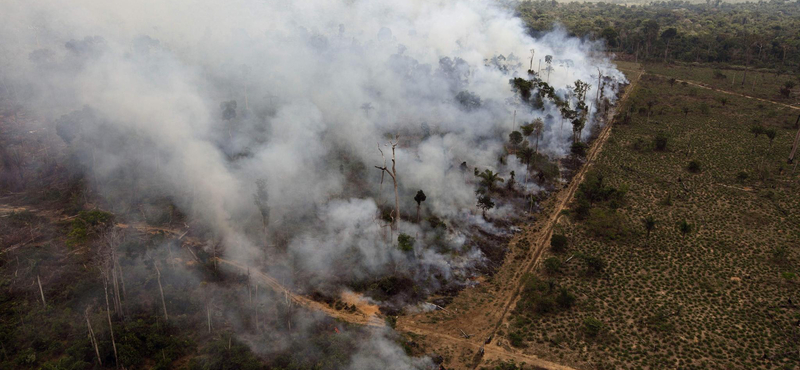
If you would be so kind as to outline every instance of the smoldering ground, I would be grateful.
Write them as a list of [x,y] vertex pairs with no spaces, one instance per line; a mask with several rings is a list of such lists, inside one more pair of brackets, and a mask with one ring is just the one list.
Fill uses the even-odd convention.
[[[64,4],[47,1],[10,1],[1,5],[2,75],[4,103],[20,104],[52,127],[68,146],[64,149],[114,212],[147,220],[155,199],[173,205],[193,227],[206,230],[228,259],[257,261],[288,286],[304,289],[334,288],[397,274],[417,283],[426,293],[464,280],[471,270],[485,264],[488,257],[470,242],[475,235],[508,232],[485,221],[475,206],[478,181],[472,171],[490,169],[506,178],[515,170],[518,183],[535,176],[513,156],[506,156],[508,133],[539,117],[544,124],[537,148],[552,159],[569,154],[572,131],[564,128],[559,107],[548,101],[533,107],[512,91],[509,80],[535,69],[562,100],[576,101],[571,91],[576,79],[593,84],[585,94],[598,97],[598,74],[615,79],[601,94],[612,102],[623,75],[598,52],[598,45],[569,38],[560,30],[533,40],[509,10],[489,0],[462,0],[453,2],[327,1],[284,2],[230,1],[112,3],[82,0]],[[390,142],[394,142],[400,214],[396,215],[392,177],[374,167],[393,167]],[[583,138],[589,136],[598,107],[589,103]],[[396,247],[399,233],[414,237],[409,250]],[[504,199],[497,199],[497,215],[513,213]],[[520,189],[520,197],[539,190],[532,181]],[[418,204],[413,198],[422,189],[428,198]]]

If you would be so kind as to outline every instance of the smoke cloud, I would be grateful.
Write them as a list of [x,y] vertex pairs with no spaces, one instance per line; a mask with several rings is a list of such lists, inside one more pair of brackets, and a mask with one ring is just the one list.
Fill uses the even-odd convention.
[[[491,0],[426,1],[348,0],[322,1],[169,1],[141,0],[136,2],[11,0],[0,5],[1,70],[3,101],[22,105],[59,133],[94,185],[116,209],[126,211],[141,207],[142,199],[169,199],[193,224],[213,231],[231,260],[265,260],[288,286],[341,289],[341,284],[398,272],[424,284],[427,293],[443,287],[447,281],[464,282],[469,269],[486,261],[483,253],[469,244],[470,237],[481,232],[500,234],[507,232],[487,223],[476,209],[474,168],[491,169],[505,177],[514,170],[519,182],[526,167],[513,155],[500,162],[509,132],[538,117],[545,121],[539,150],[553,158],[567,156],[572,139],[571,125],[564,129],[559,108],[547,102],[537,110],[521,102],[508,80],[526,76],[531,65],[562,99],[575,99],[569,92],[577,79],[590,83],[587,102],[598,96],[598,72],[621,83],[626,80],[595,44],[567,36],[562,29],[534,39],[509,9]],[[398,232],[390,230],[384,216],[394,205],[393,181],[374,166],[385,166],[379,147],[391,168],[392,148],[386,144],[395,139],[401,218]],[[447,227],[416,221],[415,193],[422,188],[427,196],[421,207],[422,219],[436,215]],[[377,340],[363,351],[397,358],[396,348]],[[399,231],[414,237],[413,251],[402,251],[395,246]],[[357,356],[352,368],[375,368],[376,360]],[[584,139],[591,130],[598,107],[590,105]],[[616,84],[607,84],[601,95],[614,102]],[[514,214],[513,206],[498,204],[497,214]],[[406,359],[391,363],[416,367]],[[524,191],[538,191],[531,182]]]

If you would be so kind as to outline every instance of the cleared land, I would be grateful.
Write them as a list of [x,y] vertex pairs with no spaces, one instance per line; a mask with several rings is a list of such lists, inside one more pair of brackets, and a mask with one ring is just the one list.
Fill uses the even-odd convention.
[[[654,63],[645,64],[646,71],[651,74],[695,82],[716,89],[797,106],[800,102],[800,81],[797,75],[789,74],[778,74],[770,71],[748,70],[745,79],[744,67],[736,69],[720,69],[707,67]],[[790,96],[781,95],[781,89],[786,87],[788,82],[791,88],[789,88]],[[743,77],[745,80],[742,85]]]
[[[566,251],[544,255],[537,273],[528,277],[528,285],[505,333],[507,340],[530,354],[581,368],[723,368],[742,369],[765,368],[796,368],[800,363],[800,285],[797,278],[800,243],[799,172],[785,163],[798,127],[793,126],[799,111],[791,108],[677,82],[659,76],[646,75],[626,104],[631,118],[615,125],[593,172],[604,175],[601,183],[592,188],[596,195],[583,220],[576,218],[579,205],[574,203],[570,217],[562,217],[555,233],[567,236]],[[659,136],[666,139],[666,148],[659,151],[655,144]],[[648,239],[644,219],[650,217],[654,223]],[[758,136],[750,130],[756,126],[762,129]]]

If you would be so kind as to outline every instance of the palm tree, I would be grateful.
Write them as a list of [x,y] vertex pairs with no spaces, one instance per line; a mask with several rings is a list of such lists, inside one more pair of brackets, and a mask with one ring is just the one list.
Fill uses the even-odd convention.
[[650,241],[649,240],[651,233],[654,229],[656,224],[656,221],[652,215],[650,215],[642,219],[644,227],[646,231],[646,240]]
[[499,174],[487,169],[477,175],[477,176],[481,178],[481,184],[486,187],[489,192],[493,191],[495,188],[495,182],[504,182],[503,178],[499,177]]
[[540,118],[536,118],[531,124],[533,127],[533,133],[536,137],[535,153],[538,154],[538,151],[539,141],[544,128],[544,123],[542,119]]

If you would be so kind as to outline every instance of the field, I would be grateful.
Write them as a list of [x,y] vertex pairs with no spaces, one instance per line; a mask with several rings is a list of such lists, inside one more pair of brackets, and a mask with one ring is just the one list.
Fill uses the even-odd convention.
[[[700,83],[713,88],[793,105],[800,105],[800,96],[799,92],[800,82],[797,75],[787,74],[777,74],[773,72],[757,70],[749,70],[744,85],[742,83],[744,68],[730,69],[720,69],[709,67],[656,63],[649,63],[644,66],[649,73]],[[787,81],[792,85],[790,97],[781,94],[781,88],[786,86]]]
[[[536,273],[530,276],[508,326],[500,330],[508,345],[556,362],[582,368],[635,369],[681,368],[796,368],[800,363],[800,327],[800,285],[798,281],[800,254],[800,217],[798,199],[800,173],[785,162],[797,129],[793,124],[800,110],[710,90],[646,74],[632,94],[620,116],[592,172],[580,191],[576,201],[553,233],[566,236],[566,247],[558,253],[552,250],[540,258]],[[649,237],[644,220],[649,218],[652,228]],[[758,136],[751,132],[753,126],[761,127]]]

